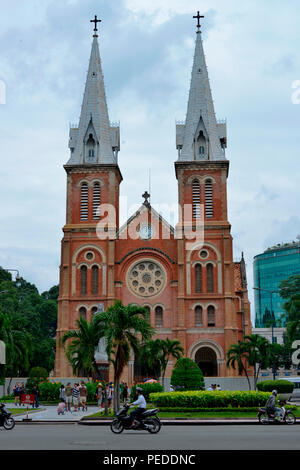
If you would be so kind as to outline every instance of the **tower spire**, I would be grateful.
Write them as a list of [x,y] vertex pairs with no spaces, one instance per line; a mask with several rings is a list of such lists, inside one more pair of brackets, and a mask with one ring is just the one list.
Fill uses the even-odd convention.
[[100,22],[95,14],[95,19],[90,21],[95,23],[93,39],[86,82],[78,128],[70,128],[70,135],[69,146],[71,150],[71,156],[67,164],[104,164],[117,163],[117,153],[119,149],[119,126],[111,127],[110,124],[106,99],[103,74],[102,71],[97,32],[97,23]]
[[209,81],[208,74],[202,42],[200,26],[200,18],[205,17],[198,12],[196,16],[192,17],[197,19],[197,24],[196,39],[194,57],[188,103],[185,124],[177,125],[177,147],[179,150],[179,161],[208,160],[225,160],[225,155],[224,150],[226,139],[226,123],[217,123]]

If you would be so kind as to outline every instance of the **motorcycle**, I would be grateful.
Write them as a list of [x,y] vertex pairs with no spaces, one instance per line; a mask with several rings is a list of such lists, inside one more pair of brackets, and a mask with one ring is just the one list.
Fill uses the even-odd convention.
[[286,409],[285,406],[286,402],[282,401],[278,401],[281,409],[281,415],[279,419],[273,414],[269,412],[268,412],[266,408],[259,408],[258,413],[258,419],[260,424],[269,424],[274,423],[278,424],[282,423],[289,424],[295,424],[296,420],[295,416],[291,411]]
[[110,426],[113,433],[120,434],[124,429],[139,430],[146,430],[150,433],[154,434],[159,432],[161,428],[161,424],[160,420],[157,415],[159,409],[152,409],[144,411],[139,419],[140,421],[135,420],[135,426],[131,428],[132,422],[131,417],[127,415],[128,410],[131,406],[128,404],[124,404],[123,408],[117,413]]
[[15,424],[15,422],[11,415],[11,411],[10,413],[6,408],[4,403],[0,403],[0,426],[3,426],[6,430],[10,430],[14,428]]

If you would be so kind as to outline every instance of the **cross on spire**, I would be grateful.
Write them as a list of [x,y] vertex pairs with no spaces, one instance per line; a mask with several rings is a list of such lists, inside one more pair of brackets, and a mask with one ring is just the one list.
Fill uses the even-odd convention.
[[197,24],[198,32],[200,32],[200,26],[201,28],[200,19],[205,17],[203,16],[205,15],[200,15],[200,12],[198,11],[196,16],[193,16],[193,18],[197,19]]
[[148,200],[149,197],[150,199],[150,195],[146,190],[142,196],[145,200],[143,204],[147,206],[151,205],[150,204]]
[[97,23],[103,21],[99,19],[98,21],[97,16],[96,14],[95,17],[93,20],[90,20],[91,23],[94,23],[94,32],[95,32],[93,36],[93,37],[97,37],[99,36],[95,33],[98,31],[97,27]]

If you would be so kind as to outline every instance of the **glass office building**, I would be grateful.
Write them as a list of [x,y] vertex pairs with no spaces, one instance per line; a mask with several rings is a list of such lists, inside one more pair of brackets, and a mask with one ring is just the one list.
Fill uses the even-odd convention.
[[254,271],[254,287],[265,290],[254,290],[255,316],[255,328],[262,328],[271,326],[274,319],[274,326],[285,326],[279,320],[284,312],[283,305],[285,300],[281,298],[278,292],[280,282],[287,279],[290,275],[300,274],[300,241],[275,246],[267,249],[261,254],[255,256],[253,265]]

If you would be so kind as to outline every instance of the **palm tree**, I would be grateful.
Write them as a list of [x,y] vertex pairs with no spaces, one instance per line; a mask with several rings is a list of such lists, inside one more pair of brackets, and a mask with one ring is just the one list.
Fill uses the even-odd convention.
[[142,307],[136,306],[130,304],[127,306],[123,305],[121,301],[116,301],[114,305],[110,306],[106,311],[100,314],[101,319],[101,323],[107,343],[107,352],[110,360],[113,364],[114,368],[114,388],[115,392],[114,405],[114,411],[117,412],[120,406],[119,381],[124,368],[129,362],[131,348],[137,356],[140,349],[140,340],[145,341],[150,339],[155,330],[152,328],[147,320],[148,314],[147,310]]
[[228,368],[231,367],[235,370],[237,365],[238,369],[238,373],[241,377],[244,372],[248,382],[249,390],[251,390],[251,385],[246,366],[245,364],[248,362],[248,351],[246,347],[244,342],[240,342],[237,344],[233,344],[227,352],[227,360],[226,365]]
[[[74,375],[79,375],[82,370],[84,370],[86,374],[91,375],[94,379],[96,372],[97,372],[101,379],[102,376],[95,359],[95,352],[100,340],[104,335],[104,331],[101,322],[100,314],[97,313],[92,316],[90,322],[81,316],[76,322],[78,329],[67,331],[62,338],[60,343],[64,345],[66,352],[66,356],[72,367]],[[107,414],[108,407],[107,404],[107,397],[105,392],[105,413]],[[104,385],[105,387],[105,382],[102,378]]]
[[256,334],[252,334],[244,337],[244,341],[245,347],[247,351],[248,357],[248,362],[250,366],[253,366],[254,370],[254,389],[255,391],[259,373],[260,369],[267,368],[270,364],[271,357],[272,351],[272,346],[270,342],[265,338]]
[[167,366],[169,360],[172,355],[177,360],[181,358],[184,352],[184,350],[179,340],[175,339],[171,341],[168,337],[164,340],[162,340],[162,346],[163,352],[161,360],[162,374],[162,384],[164,387],[164,379]]
[[159,339],[150,340],[143,344],[140,351],[138,358],[141,362],[142,372],[149,376],[153,376],[158,379],[160,377],[162,369],[163,344],[163,340]]

